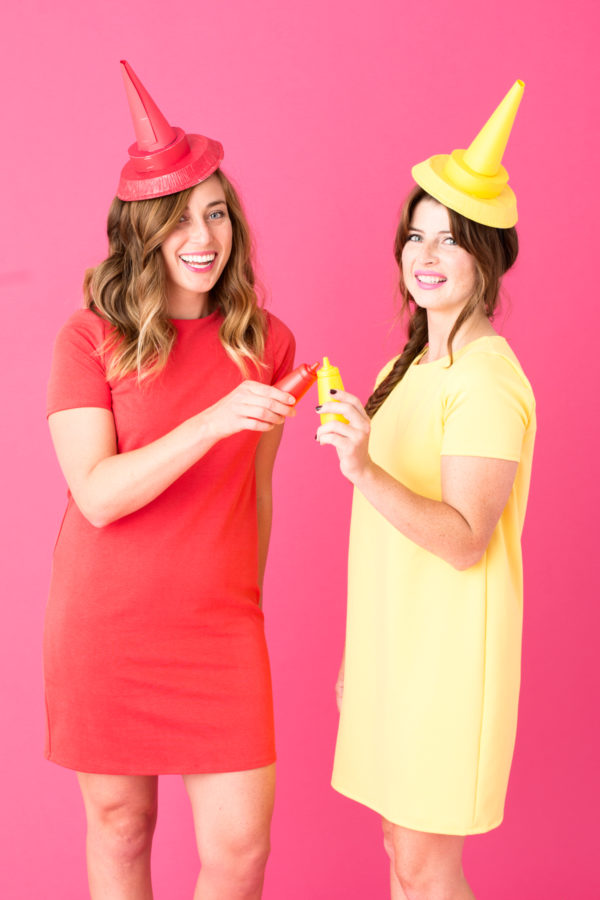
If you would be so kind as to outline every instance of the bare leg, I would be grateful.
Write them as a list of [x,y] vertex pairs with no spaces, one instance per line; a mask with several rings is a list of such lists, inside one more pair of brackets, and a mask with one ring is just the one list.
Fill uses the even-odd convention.
[[382,822],[384,841],[384,848],[390,860],[390,896],[391,900],[408,900],[396,875],[394,864],[393,825],[383,817]]
[[395,872],[393,863],[390,863],[390,896],[391,900],[407,900],[407,896],[404,892]]
[[87,861],[91,900],[152,900],[150,865],[150,853],[157,812],[157,788],[158,780],[156,776],[123,776],[77,773],[87,816]]
[[384,842],[392,861],[392,900],[476,900],[465,878],[462,866],[462,857],[464,837],[460,836],[427,833],[410,830],[383,820]]
[[274,801],[275,765],[239,772],[183,776],[192,805],[201,870],[193,900],[257,900],[261,897],[265,868],[270,848],[270,826]]

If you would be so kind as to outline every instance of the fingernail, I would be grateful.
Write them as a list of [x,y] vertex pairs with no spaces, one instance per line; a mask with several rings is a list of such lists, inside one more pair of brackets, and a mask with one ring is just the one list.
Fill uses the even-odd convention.
[[316,433],[315,432],[314,439],[317,440],[318,438],[318,437]]
[[330,389],[329,392],[331,394],[335,394],[337,393],[337,389]]
[[315,408],[315,409],[318,413],[322,408],[322,405],[317,405]]

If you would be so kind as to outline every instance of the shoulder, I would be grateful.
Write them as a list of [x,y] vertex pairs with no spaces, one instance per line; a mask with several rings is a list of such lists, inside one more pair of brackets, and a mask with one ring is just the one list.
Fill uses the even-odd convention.
[[516,355],[504,337],[498,336],[477,340],[463,349],[455,359],[453,364],[448,371],[451,379],[461,380],[467,378],[482,379],[492,379],[497,376],[521,385],[533,395],[533,391],[525,373]]
[[400,354],[388,361],[382,369],[378,373],[375,380],[375,388],[377,388],[390,373],[394,365],[399,358]]
[[522,406],[530,413],[535,405],[534,394],[530,383],[517,357],[508,343],[503,337],[498,336],[477,340],[460,351],[447,372],[446,384],[448,393],[453,394],[464,391],[483,393],[488,393],[491,398],[500,394],[511,395],[519,400]]
[[264,314],[266,323],[266,336],[263,360],[268,369],[262,373],[261,380],[267,378],[272,384],[292,370],[295,352],[295,339],[290,329],[276,316],[265,310]]
[[59,330],[56,341],[57,345],[76,342],[83,345],[87,343],[96,348],[100,346],[105,340],[107,335],[108,323],[91,309],[79,309],[71,315]]
[[266,325],[266,330],[267,340],[279,345],[292,343],[295,341],[293,334],[287,325],[270,311],[264,310],[263,313],[265,317]]

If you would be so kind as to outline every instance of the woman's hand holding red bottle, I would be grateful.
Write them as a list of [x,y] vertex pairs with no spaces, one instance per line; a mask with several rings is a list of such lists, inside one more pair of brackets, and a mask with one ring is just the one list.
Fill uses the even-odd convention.
[[273,386],[250,380],[246,380],[206,410],[204,414],[209,428],[217,441],[244,430],[266,432],[284,423],[286,418],[295,415],[294,406],[296,401],[292,394],[280,390]]

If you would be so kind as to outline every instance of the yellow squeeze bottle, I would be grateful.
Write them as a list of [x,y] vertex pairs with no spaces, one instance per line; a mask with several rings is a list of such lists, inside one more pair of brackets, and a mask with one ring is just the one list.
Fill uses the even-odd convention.
[[[335,397],[329,394],[329,389],[344,390],[343,383],[338,368],[331,365],[328,358],[324,356],[323,361],[323,366],[317,372],[317,380],[319,404],[323,404],[327,402],[336,402]],[[322,425],[327,422],[336,420],[347,423],[347,419],[341,415],[329,413],[320,415]]]

